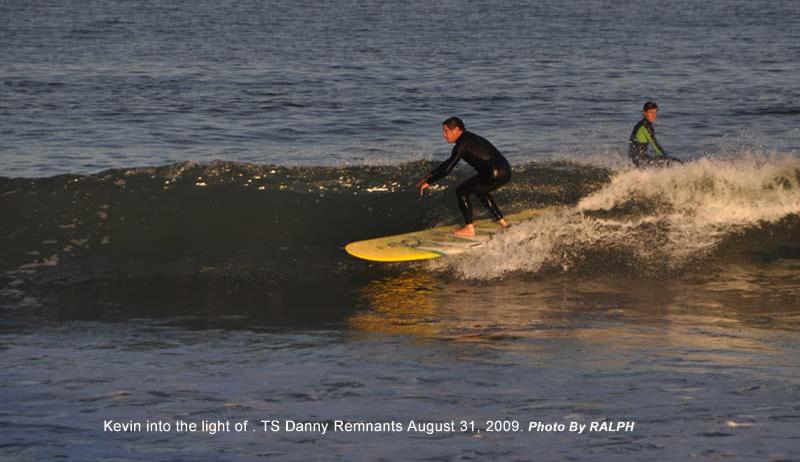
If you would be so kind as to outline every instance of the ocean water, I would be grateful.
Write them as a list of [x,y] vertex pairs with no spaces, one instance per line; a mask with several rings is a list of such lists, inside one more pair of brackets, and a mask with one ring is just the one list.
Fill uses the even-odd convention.
[[793,1],[549,2],[446,2],[327,1],[151,2],[95,1],[78,6],[55,1],[29,2],[6,0],[1,4],[0,59],[2,70],[0,118],[3,176],[50,176],[57,173],[89,173],[109,168],[162,165],[173,162],[222,160],[305,165],[395,163],[439,156],[446,151],[440,133],[440,122],[451,115],[461,115],[469,128],[488,137],[513,159],[526,162],[564,152],[582,155],[621,149],[646,100],[655,99],[662,107],[657,129],[663,145],[675,156],[693,158],[750,137],[758,146],[790,151],[799,147],[797,122],[800,111],[796,74],[800,57],[797,7]]
[[[796,460],[800,415],[800,84],[800,6],[791,1],[554,2],[146,1],[28,2],[0,1],[0,391],[0,460],[594,460]],[[515,177],[496,196],[505,213],[547,207],[550,211],[505,231],[484,247],[458,257],[413,263],[383,264],[355,260],[342,249],[350,241],[459,222],[453,189],[471,170],[463,164],[422,199],[413,185],[450,153],[439,124],[453,114],[498,146],[511,159]],[[628,165],[625,142],[648,98],[661,106],[655,130],[663,147],[686,163],[663,169],[637,170]],[[228,422],[229,431],[177,431],[178,423]],[[335,422],[401,425],[378,431],[334,431]],[[634,422],[631,431],[569,431],[569,425],[609,425]],[[155,431],[113,430],[107,424],[163,424]],[[291,431],[289,421],[309,423],[309,431]]]

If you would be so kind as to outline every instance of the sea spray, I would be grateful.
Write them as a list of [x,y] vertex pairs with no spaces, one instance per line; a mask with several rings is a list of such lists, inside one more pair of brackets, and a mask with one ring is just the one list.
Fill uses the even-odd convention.
[[605,271],[645,273],[681,271],[688,264],[709,255],[726,238],[800,213],[800,161],[795,157],[784,155],[747,155],[727,159],[704,159],[670,168],[641,170],[631,169],[616,172],[606,186],[580,200],[576,206],[563,207],[516,226],[497,236],[484,247],[459,257],[431,262],[430,269],[451,271],[460,277],[475,279],[493,279],[512,272],[538,272],[544,270],[601,272]]

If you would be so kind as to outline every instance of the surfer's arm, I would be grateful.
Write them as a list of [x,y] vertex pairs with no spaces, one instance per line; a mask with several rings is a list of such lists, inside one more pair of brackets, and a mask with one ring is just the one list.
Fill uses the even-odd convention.
[[453,149],[451,157],[442,163],[428,175],[426,182],[429,184],[439,180],[448,174],[455,166],[461,158],[463,154],[463,150],[459,149],[460,145],[456,145]]
[[656,139],[655,134],[650,132],[643,124],[639,130],[638,138],[641,140],[643,139],[652,146],[656,153],[664,157],[668,156],[665,151],[661,146]]
[[652,144],[654,148],[654,150],[662,156],[667,158],[667,154],[661,146],[656,139],[654,135],[650,138],[652,139]]

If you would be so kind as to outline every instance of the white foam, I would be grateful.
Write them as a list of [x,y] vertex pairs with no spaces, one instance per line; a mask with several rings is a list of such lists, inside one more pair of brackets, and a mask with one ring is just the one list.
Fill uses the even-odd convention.
[[613,175],[609,184],[581,200],[578,204],[518,225],[499,235],[483,248],[456,258],[445,259],[432,265],[432,268],[450,270],[464,278],[491,279],[514,271],[536,272],[546,266],[569,270],[592,252],[600,251],[612,257],[620,256],[635,265],[680,268],[685,262],[710,252],[727,236],[767,223],[774,223],[790,215],[800,214],[800,160],[790,155],[741,153],[735,157],[703,159],[669,168],[640,170],[625,169]]

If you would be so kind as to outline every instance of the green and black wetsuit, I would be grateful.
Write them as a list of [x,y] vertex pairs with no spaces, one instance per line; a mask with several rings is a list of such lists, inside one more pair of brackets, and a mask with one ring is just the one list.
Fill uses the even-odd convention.
[[484,206],[491,212],[495,220],[501,220],[503,216],[489,192],[507,184],[511,177],[511,167],[506,158],[486,139],[465,130],[456,141],[450,157],[431,172],[427,181],[430,184],[446,176],[455,166],[462,159],[477,170],[478,174],[461,183],[456,189],[459,207],[464,217],[466,224],[471,224],[473,220],[472,205],[470,199],[470,194],[476,195]]
[[[656,139],[653,126],[650,122],[643,118],[634,127],[629,140],[629,156],[633,162],[638,168],[655,165],[667,165],[671,162],[681,162],[680,160],[667,155]],[[652,146],[657,155],[653,156],[648,156],[648,144]]]

